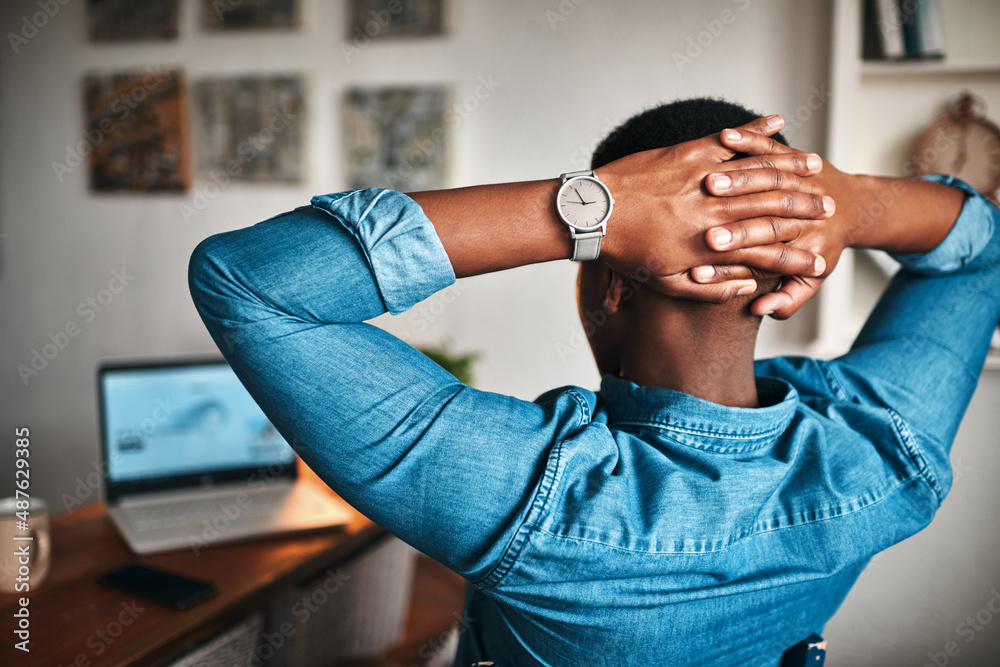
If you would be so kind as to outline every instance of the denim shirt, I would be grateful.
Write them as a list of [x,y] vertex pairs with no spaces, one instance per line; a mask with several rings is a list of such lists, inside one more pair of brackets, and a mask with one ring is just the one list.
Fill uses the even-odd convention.
[[902,265],[850,351],[833,361],[786,356],[756,362],[760,409],[733,408],[608,376],[598,392],[578,387],[557,388],[530,402],[465,386],[406,343],[365,322],[385,312],[400,313],[456,280],[432,225],[415,202],[399,192],[369,189],[316,197],[306,206],[251,227],[213,236],[198,246],[190,264],[190,287],[205,324],[242,381],[286,439],[330,487],[372,520],[467,578],[466,617],[456,666],[489,659],[504,667],[527,665],[777,665],[783,651],[825,626],[872,555],[920,531],[930,521],[952,484],[948,452],[978,379],[1000,312],[1000,212],[962,182],[937,178],[969,193],[960,217],[944,241],[927,255],[899,257]]

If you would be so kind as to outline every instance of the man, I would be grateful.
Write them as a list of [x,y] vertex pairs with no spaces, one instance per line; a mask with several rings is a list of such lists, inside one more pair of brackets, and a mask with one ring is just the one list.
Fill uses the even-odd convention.
[[[191,288],[205,323],[247,388],[312,469],[360,511],[468,579],[466,610],[473,626],[461,636],[457,666],[488,659],[500,665],[777,665],[785,649],[822,630],[871,556],[927,525],[951,483],[947,453],[978,376],[1000,311],[1000,241],[992,234],[1000,213],[963,184],[849,176],[768,138],[781,124],[725,103],[702,100],[659,107],[628,122],[598,148],[594,165],[616,202],[596,260],[582,263],[579,282],[580,311],[604,310],[607,321],[590,329],[591,346],[604,377],[599,394],[575,386],[553,390],[533,403],[467,388],[406,344],[362,322],[386,311],[401,312],[460,277],[592,252],[556,216],[557,180],[407,195],[369,190],[314,198],[312,206],[202,242],[191,261]],[[850,353],[832,362],[784,357],[753,363],[753,345],[761,314],[787,317],[805,300],[848,245],[898,252],[904,264]],[[581,209],[596,201],[582,189],[573,198]],[[774,293],[774,274],[793,275]]]

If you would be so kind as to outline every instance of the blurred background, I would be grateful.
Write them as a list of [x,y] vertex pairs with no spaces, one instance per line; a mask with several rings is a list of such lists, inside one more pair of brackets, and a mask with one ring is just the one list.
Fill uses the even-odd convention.
[[[5,0],[0,5],[0,145],[0,430],[8,439],[0,469],[12,470],[14,426],[32,428],[32,490],[60,513],[99,498],[93,475],[99,466],[94,367],[102,359],[215,353],[190,299],[185,278],[188,257],[199,240],[309,203],[310,196],[374,183],[403,190],[546,178],[587,167],[592,149],[617,124],[650,105],[683,97],[717,95],[787,119],[786,135],[797,148],[822,153],[844,170],[886,174],[912,173],[920,133],[953,110],[962,91],[972,92],[976,114],[1000,119],[1000,0],[940,0],[940,54],[933,43],[899,54],[885,34],[866,33],[863,1],[707,0],[698,3],[656,0],[471,0],[400,4],[399,20],[371,3],[331,0],[282,3],[194,0],[143,3],[148,9],[122,18],[110,3],[75,0]],[[875,559],[828,628],[829,665],[993,665],[1000,652],[1000,592],[1000,364],[990,360],[953,450],[954,488],[931,527]],[[465,280],[399,317],[375,321],[415,345],[479,354],[474,371],[477,387],[530,399],[551,387],[572,384],[595,388],[599,380],[575,312],[573,264],[562,262]],[[833,354],[846,349],[892,270],[882,258],[848,254],[821,297],[788,323],[764,322],[758,354]],[[2,474],[0,496],[13,495],[13,475]]]

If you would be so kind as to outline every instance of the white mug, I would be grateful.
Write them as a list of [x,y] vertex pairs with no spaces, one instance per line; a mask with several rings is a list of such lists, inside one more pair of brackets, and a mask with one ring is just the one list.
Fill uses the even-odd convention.
[[[26,595],[42,583],[49,569],[50,561],[50,540],[49,511],[47,503],[38,497],[27,500],[12,498],[0,499],[0,592]],[[27,524],[27,530],[23,529],[22,520]]]

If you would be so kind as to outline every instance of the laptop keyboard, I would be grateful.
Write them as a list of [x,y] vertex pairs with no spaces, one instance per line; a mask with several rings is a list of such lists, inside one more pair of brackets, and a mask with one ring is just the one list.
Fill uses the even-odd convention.
[[[221,517],[229,521],[234,521],[272,513],[288,498],[287,489],[279,492],[266,492],[250,495],[245,492],[235,493],[230,496],[215,496],[209,499],[193,499],[134,506],[122,509],[136,530],[145,531],[202,525],[206,522],[210,525],[215,521],[222,521]],[[238,497],[246,507],[241,507],[237,501]]]

